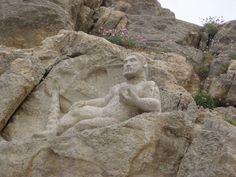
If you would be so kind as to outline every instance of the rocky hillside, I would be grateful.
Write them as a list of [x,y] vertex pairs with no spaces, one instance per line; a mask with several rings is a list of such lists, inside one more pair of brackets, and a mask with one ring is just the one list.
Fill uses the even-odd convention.
[[[178,20],[170,10],[162,8],[160,4],[154,0],[1,0],[0,5],[0,153],[0,177],[84,177],[217,177],[236,177],[236,34],[236,21],[227,22],[217,27],[217,32],[212,36],[206,28]],[[107,127],[86,130],[79,132],[73,131],[54,138],[44,139],[37,139],[31,137],[35,134],[44,130],[47,122],[51,100],[50,91],[55,80],[60,84],[60,90],[61,116],[68,112],[71,105],[76,101],[102,97],[116,84],[124,81],[122,74],[122,66],[124,57],[131,51],[139,52],[148,58],[149,68],[149,80],[155,81],[160,89],[161,95],[162,113],[145,113],[132,118],[127,121]]]

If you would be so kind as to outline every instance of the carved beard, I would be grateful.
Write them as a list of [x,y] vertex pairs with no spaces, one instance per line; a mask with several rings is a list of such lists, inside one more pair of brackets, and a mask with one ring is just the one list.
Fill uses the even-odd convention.
[[143,71],[143,68],[126,68],[125,70],[124,68],[123,75],[127,80],[130,80],[140,76],[140,75]]

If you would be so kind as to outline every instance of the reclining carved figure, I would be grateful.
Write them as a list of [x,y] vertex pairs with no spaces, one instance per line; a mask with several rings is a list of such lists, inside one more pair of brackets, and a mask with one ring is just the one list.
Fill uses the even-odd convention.
[[148,65],[145,57],[138,53],[132,53],[124,59],[123,71],[123,75],[126,79],[126,82],[115,85],[104,98],[100,98],[84,101],[79,101],[74,103],[71,107],[68,113],[59,119],[58,114],[53,111],[59,109],[59,95],[58,91],[53,91],[52,96],[52,102],[51,111],[47,125],[45,131],[39,134],[44,136],[48,135],[52,135],[54,136],[60,134],[73,127],[74,130],[78,131],[105,126],[121,122],[144,112],[149,112],[153,111],[157,112],[161,112],[160,96],[159,89],[155,82],[151,81],[147,81],[147,69]]

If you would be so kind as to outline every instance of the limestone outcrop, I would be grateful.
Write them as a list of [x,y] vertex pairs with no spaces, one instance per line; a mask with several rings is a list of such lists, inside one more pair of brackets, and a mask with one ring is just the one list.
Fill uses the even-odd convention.
[[[0,122],[0,177],[42,177],[46,176],[55,177],[126,177],[223,177],[236,175],[236,130],[235,126],[236,116],[236,100],[235,25],[235,21],[223,24],[219,29],[212,41],[208,44],[208,37],[200,26],[178,20],[170,10],[162,8],[158,1],[153,0],[25,0],[1,0],[0,5]],[[145,75],[148,74],[147,81],[159,87],[162,112],[140,112],[130,119],[99,128],[95,127],[80,130],[75,125],[63,133],[51,136],[37,136],[48,128],[49,118],[53,112],[51,108],[55,100],[53,94],[56,86],[58,97],[57,112],[53,116],[59,119],[68,113],[74,103],[79,101],[83,102],[96,98],[104,98],[112,87],[123,82],[122,66],[127,55],[135,51],[146,58],[148,65]],[[117,30],[125,29],[129,36],[135,43],[134,47],[129,49],[112,43],[102,37],[96,36],[101,28]],[[225,107],[206,109],[197,106],[193,98],[197,91],[204,88],[210,95],[222,102]],[[198,67],[207,64],[207,71],[206,78],[202,78],[198,71]],[[211,59],[206,63],[206,53],[211,54]],[[117,94],[118,101],[120,99],[121,95]]]
[[[49,73],[39,85],[34,90],[14,114],[11,121],[3,131],[3,135],[9,139],[18,139],[30,137],[33,134],[44,129],[47,121],[51,100],[50,92],[54,78],[58,81],[60,88],[62,115],[66,113],[71,105],[76,101],[102,97],[106,95],[111,87],[123,81],[122,72],[123,58],[129,51],[110,43],[104,39],[81,32],[66,31],[62,31],[58,35],[48,38],[42,43],[45,45],[35,48],[32,52],[36,56],[41,59],[44,66]],[[170,54],[164,54],[156,57],[145,54],[149,58],[149,80],[155,81],[160,88],[162,108],[163,111],[182,110],[187,109],[188,105],[194,101],[191,95],[184,87],[192,79],[192,67],[185,62],[185,58],[178,55]],[[179,67],[179,72],[187,74],[180,76],[172,71]],[[179,61],[179,65],[174,62],[176,57],[180,57]],[[23,124],[27,124],[28,129],[22,129]],[[181,69],[179,66],[185,66]]]

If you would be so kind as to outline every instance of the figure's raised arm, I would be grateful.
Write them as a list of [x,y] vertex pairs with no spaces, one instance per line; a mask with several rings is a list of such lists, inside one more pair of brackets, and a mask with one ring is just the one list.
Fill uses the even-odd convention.
[[157,112],[161,112],[160,96],[159,89],[155,83],[156,82],[151,81],[150,80],[144,88],[143,92],[142,97],[138,96],[132,89],[128,88],[126,92],[125,90],[120,92],[120,99],[123,103],[124,102],[129,105],[137,107],[142,110],[146,112],[156,111]]
[[110,100],[114,93],[113,92],[113,88],[112,88],[107,95],[103,98],[97,98],[88,100],[75,102],[72,106],[75,107],[90,106],[102,107],[108,104],[109,100]]

